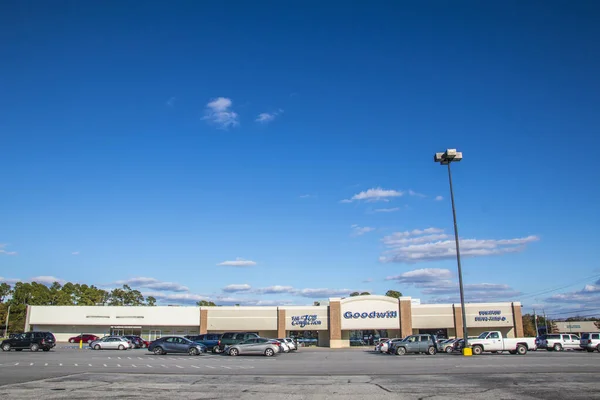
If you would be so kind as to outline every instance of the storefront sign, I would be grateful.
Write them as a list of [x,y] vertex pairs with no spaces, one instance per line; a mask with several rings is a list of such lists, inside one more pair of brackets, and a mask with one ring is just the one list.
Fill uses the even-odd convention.
[[501,315],[502,314],[500,310],[488,310],[484,311],[479,311],[479,316],[475,316],[475,321],[480,322],[501,321],[506,321],[506,317]]
[[293,316],[291,317],[292,321],[292,326],[299,326],[300,328],[304,328],[305,326],[312,325],[321,325],[322,321],[318,319],[318,315],[302,315],[298,316]]
[[365,319],[370,318],[368,319],[378,318],[376,319],[385,318],[397,318],[399,312],[395,311],[377,312],[376,311],[366,312],[356,312],[348,311],[343,314],[345,319]]

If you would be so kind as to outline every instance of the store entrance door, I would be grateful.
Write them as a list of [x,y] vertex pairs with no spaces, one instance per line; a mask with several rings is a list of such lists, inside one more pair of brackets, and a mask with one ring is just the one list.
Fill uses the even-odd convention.
[[116,336],[122,336],[126,335],[131,336],[141,336],[141,327],[111,327],[111,335]]

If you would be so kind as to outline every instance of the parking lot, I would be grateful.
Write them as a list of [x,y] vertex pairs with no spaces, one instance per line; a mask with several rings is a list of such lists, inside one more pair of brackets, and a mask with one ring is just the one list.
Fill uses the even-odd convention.
[[281,354],[271,358],[260,356],[230,356],[209,354],[197,356],[179,355],[154,356],[143,349],[122,351],[95,351],[60,345],[49,352],[0,352],[0,398],[15,399],[38,397],[49,398],[102,398],[109,392],[114,397],[172,398],[176,396],[184,398],[302,398],[323,396],[327,398],[399,398],[414,399],[432,396],[443,398],[500,398],[587,399],[600,397],[600,385],[597,378],[600,365],[600,354],[575,351],[555,353],[543,351],[531,352],[524,356],[503,354],[466,357],[454,354],[395,356],[375,353],[369,349],[343,349],[301,348],[297,353]]

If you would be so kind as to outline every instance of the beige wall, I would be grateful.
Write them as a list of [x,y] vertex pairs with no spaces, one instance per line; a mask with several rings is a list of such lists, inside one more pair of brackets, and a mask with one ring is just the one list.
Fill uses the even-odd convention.
[[31,325],[64,325],[87,326],[194,326],[200,327],[200,316],[199,307],[170,307],[164,306],[149,307],[139,306],[133,307],[125,306],[121,307],[99,306],[30,306],[29,320]]
[[412,305],[412,329],[424,329],[447,328],[454,328],[454,318],[452,304],[438,305]]
[[212,307],[208,309],[207,330],[213,332],[236,331],[273,331],[277,332],[278,326],[278,314],[277,307]]
[[600,332],[600,330],[594,323],[594,321],[574,321],[570,322],[554,322],[560,333],[568,333],[573,332],[573,333],[596,332]]

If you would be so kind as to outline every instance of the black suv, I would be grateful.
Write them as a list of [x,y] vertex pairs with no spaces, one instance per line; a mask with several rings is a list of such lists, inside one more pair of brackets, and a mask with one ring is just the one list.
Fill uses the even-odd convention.
[[141,337],[133,335],[125,335],[127,336],[122,336],[124,337],[130,341],[136,349],[145,347],[145,343]]
[[56,341],[54,335],[49,332],[44,332],[35,331],[23,333],[13,338],[4,340],[0,345],[3,351],[9,351],[13,349],[20,351],[24,349],[29,349],[34,352],[39,350],[48,351],[56,345]]

